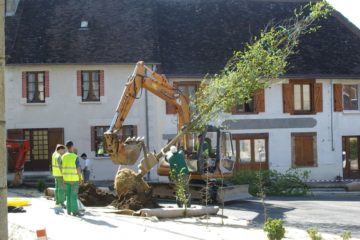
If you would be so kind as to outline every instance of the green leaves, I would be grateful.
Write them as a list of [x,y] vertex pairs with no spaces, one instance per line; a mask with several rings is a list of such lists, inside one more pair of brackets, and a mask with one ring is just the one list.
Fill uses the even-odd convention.
[[330,6],[324,1],[320,1],[315,4],[308,4],[294,11],[294,16],[277,25],[272,25],[261,31],[258,37],[254,37],[245,47],[242,51],[236,51],[221,72],[212,76],[206,76],[203,80],[194,100],[194,109],[192,123],[188,126],[190,130],[203,130],[207,124],[216,122],[224,114],[237,104],[245,103],[251,100],[255,91],[269,86],[271,80],[278,80],[280,76],[284,74],[288,65],[287,59],[296,52],[300,36],[318,30],[319,26],[313,23],[319,19],[327,17],[331,10]]

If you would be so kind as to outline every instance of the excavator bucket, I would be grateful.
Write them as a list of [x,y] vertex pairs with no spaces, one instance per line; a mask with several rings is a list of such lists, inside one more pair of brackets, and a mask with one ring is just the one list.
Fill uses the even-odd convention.
[[145,150],[145,145],[143,141],[143,139],[135,138],[129,138],[124,142],[119,141],[113,134],[105,134],[106,144],[107,142],[107,148],[110,154],[112,160],[114,164],[127,165],[131,165],[135,164],[139,157],[142,150]]
[[127,142],[119,144],[119,148],[117,153],[112,159],[114,163],[124,165],[133,165],[139,158],[141,151],[143,147],[143,143],[141,142],[134,142],[126,143]]

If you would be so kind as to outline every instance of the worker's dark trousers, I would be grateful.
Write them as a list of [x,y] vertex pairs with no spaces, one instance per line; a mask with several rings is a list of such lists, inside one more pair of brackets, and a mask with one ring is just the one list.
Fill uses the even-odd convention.
[[87,182],[89,181],[90,175],[90,170],[84,169],[83,172],[84,181]]
[[66,199],[67,199],[66,203],[67,213],[70,214],[76,214],[79,212],[78,205],[78,198],[79,182],[65,182],[66,188]]
[[65,193],[65,184],[63,180],[63,177],[55,177],[55,200],[57,205],[62,204],[63,204],[66,198]]

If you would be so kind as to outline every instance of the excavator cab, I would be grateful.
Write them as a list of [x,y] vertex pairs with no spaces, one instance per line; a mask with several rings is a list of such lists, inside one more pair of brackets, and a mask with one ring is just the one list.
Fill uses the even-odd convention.
[[[190,173],[191,173],[192,179],[203,179],[207,177],[212,178],[218,178],[223,176],[232,174],[233,169],[235,165],[235,158],[231,138],[231,133],[223,131],[218,128],[212,126],[208,126],[207,131],[201,133],[195,132],[186,133],[187,145],[185,149],[185,160]],[[161,176],[169,176],[169,167],[161,163],[158,169],[158,174]],[[183,147],[180,141],[179,146]]]

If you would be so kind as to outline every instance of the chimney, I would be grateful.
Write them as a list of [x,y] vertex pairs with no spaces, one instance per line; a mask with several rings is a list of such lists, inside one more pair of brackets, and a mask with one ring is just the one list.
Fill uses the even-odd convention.
[[21,0],[6,0],[6,16],[14,16],[16,12],[18,5],[20,1]]

